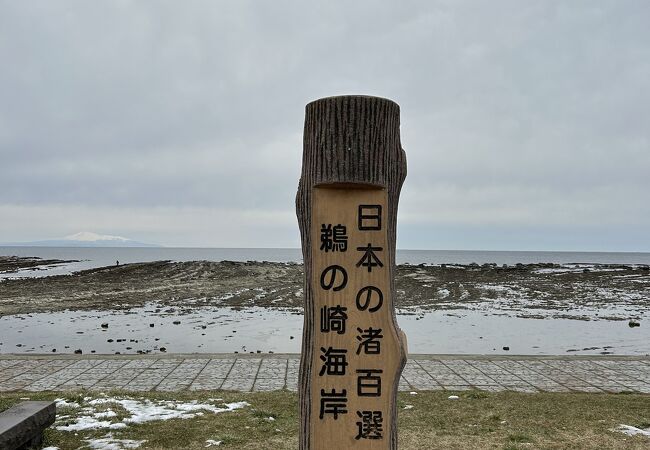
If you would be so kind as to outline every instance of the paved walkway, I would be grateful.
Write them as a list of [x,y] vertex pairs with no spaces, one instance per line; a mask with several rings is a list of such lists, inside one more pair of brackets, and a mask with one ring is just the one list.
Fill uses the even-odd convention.
[[[71,356],[0,356],[0,391],[31,391],[88,389],[93,390],[123,389],[130,391],[169,391],[222,389],[243,391],[296,390],[300,355],[219,355],[112,356],[81,357]],[[524,392],[550,391],[555,392],[620,392],[624,391],[650,393],[650,357],[546,357],[524,356],[502,357],[475,356],[411,355],[403,374],[399,390],[460,390],[477,389],[489,391],[510,390]]]

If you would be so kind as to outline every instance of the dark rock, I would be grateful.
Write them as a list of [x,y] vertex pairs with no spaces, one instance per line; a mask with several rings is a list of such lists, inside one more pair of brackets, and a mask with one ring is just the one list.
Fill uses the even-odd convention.
[[160,347],[159,350],[161,352],[166,352],[167,348],[166,350],[166,347]]
[[74,351],[74,354],[81,354],[83,353],[81,349],[78,349]]
[[510,347],[508,346],[504,346],[503,349],[505,351],[509,351],[510,349]]
[[631,319],[628,323],[628,326],[631,328],[636,327],[640,327],[640,322],[632,320]]
[[101,328],[108,328],[109,324],[107,323],[102,323],[101,326]]
[[182,322],[178,320],[174,321],[173,322],[174,325],[178,325]]
[[55,347],[53,350],[52,348],[52,352],[55,353],[57,351]]
[[113,339],[108,339],[107,341],[108,343],[112,343],[113,341]]
[[153,327],[152,328],[156,325],[154,323],[150,323],[149,326],[149,327]]

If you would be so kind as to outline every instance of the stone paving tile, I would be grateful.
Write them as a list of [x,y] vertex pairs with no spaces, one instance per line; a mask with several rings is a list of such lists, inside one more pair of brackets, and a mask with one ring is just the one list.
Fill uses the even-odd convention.
[[[154,366],[158,367],[161,364],[157,364],[158,360],[154,359],[145,359],[141,360],[130,360],[124,364],[123,368],[136,369],[145,369]],[[166,364],[162,365],[173,365],[177,364],[177,360],[172,360]]]
[[219,377],[224,378],[228,375],[236,359],[211,359],[206,365],[203,369],[199,376],[207,375]]
[[230,371],[221,388],[225,390],[251,391],[254,385],[262,360],[259,358],[244,359],[242,358],[235,361]]
[[221,389],[225,390],[246,391],[251,391],[253,387],[255,380],[254,378],[229,378],[223,381],[225,382],[221,385]]
[[198,379],[200,378],[195,379],[189,387],[190,390],[216,390],[221,388],[225,379],[221,378],[213,377],[214,378]]
[[646,383],[645,384],[637,386],[634,390],[639,392],[642,393],[646,393],[650,394],[650,384]]
[[154,369],[145,368],[141,371],[127,383],[123,385],[122,389],[138,391],[145,391],[152,390],[160,384],[172,371],[174,367],[166,367],[168,368]]
[[262,359],[253,388],[253,391],[267,391],[280,390],[285,389],[287,376],[287,360],[279,359]]
[[142,373],[142,369],[134,369],[120,368],[112,373],[110,377],[107,377],[99,382],[92,386],[94,390],[105,390],[118,389],[122,388],[141,373]]
[[281,390],[285,388],[286,383],[284,378],[259,378],[255,380],[253,387],[253,391],[268,391]]
[[17,360],[0,360],[0,370],[3,370],[19,363],[21,361]]
[[[25,390],[33,391],[90,389],[94,390],[125,389],[133,391],[159,390],[164,391],[228,389],[226,390],[263,391],[285,389],[297,391],[300,362],[298,355],[286,356],[234,357],[225,355],[212,358],[190,357],[133,358],[123,359],[110,357],[90,358],[43,357],[38,359],[14,357],[0,359],[0,391]],[[511,390],[521,392],[549,391],[554,392],[580,391],[585,392],[631,392],[650,393],[650,359],[567,358],[537,358],[441,357],[421,355],[407,362],[398,387],[399,391],[436,390],[445,389],[454,391],[476,389],[488,391]]]
[[402,377],[413,389],[420,390],[427,390],[438,389],[441,385],[424,369],[415,361],[408,361],[402,373]]

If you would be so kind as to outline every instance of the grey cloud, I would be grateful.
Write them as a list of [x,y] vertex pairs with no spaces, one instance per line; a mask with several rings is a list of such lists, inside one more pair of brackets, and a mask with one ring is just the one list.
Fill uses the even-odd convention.
[[[650,209],[644,205],[650,186],[650,50],[647,24],[650,8],[645,1],[614,2],[426,1],[406,2],[246,2],[61,1],[57,2],[0,2],[0,204],[46,209],[51,205],[119,212],[126,208],[190,208],[290,211],[299,173],[304,104],[318,97],[359,92],[392,98],[402,106],[402,140],[411,164],[402,202],[403,223],[419,237],[422,227],[475,226],[479,223],[528,227],[544,221],[550,231],[593,224],[600,217],[612,226],[650,224]],[[180,242],[187,228],[159,230],[162,241]],[[240,245],[255,241],[242,235]],[[288,224],[283,236],[296,231]]]

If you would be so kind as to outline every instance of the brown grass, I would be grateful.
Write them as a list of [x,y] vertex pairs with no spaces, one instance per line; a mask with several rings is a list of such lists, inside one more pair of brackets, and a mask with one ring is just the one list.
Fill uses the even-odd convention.
[[[466,392],[458,393],[460,400],[448,400],[449,392],[402,393],[399,397],[399,435],[400,449],[507,449],[650,449],[650,438],[641,436],[630,437],[612,430],[620,424],[650,427],[650,395],[631,394],[543,393],[538,394]],[[129,426],[126,430],[113,430],[113,437],[148,441],[140,448],[155,449],[204,449],[207,439],[222,440],[219,449],[297,449],[297,395],[288,392],[252,393],[219,392],[203,392],[130,394],[117,392],[109,394],[167,400],[206,400],[217,396],[227,402],[247,400],[252,406],[234,412],[215,415],[209,413],[193,419],[161,421]],[[61,450],[78,448],[85,444],[84,439],[104,436],[106,431],[94,430],[72,433],[49,429],[46,434],[46,445],[58,446]],[[19,401],[20,396],[35,399],[53,399],[59,397],[83,402],[83,395],[96,396],[92,393],[10,393],[0,397],[0,411]],[[57,414],[77,414],[75,409],[60,409]]]

